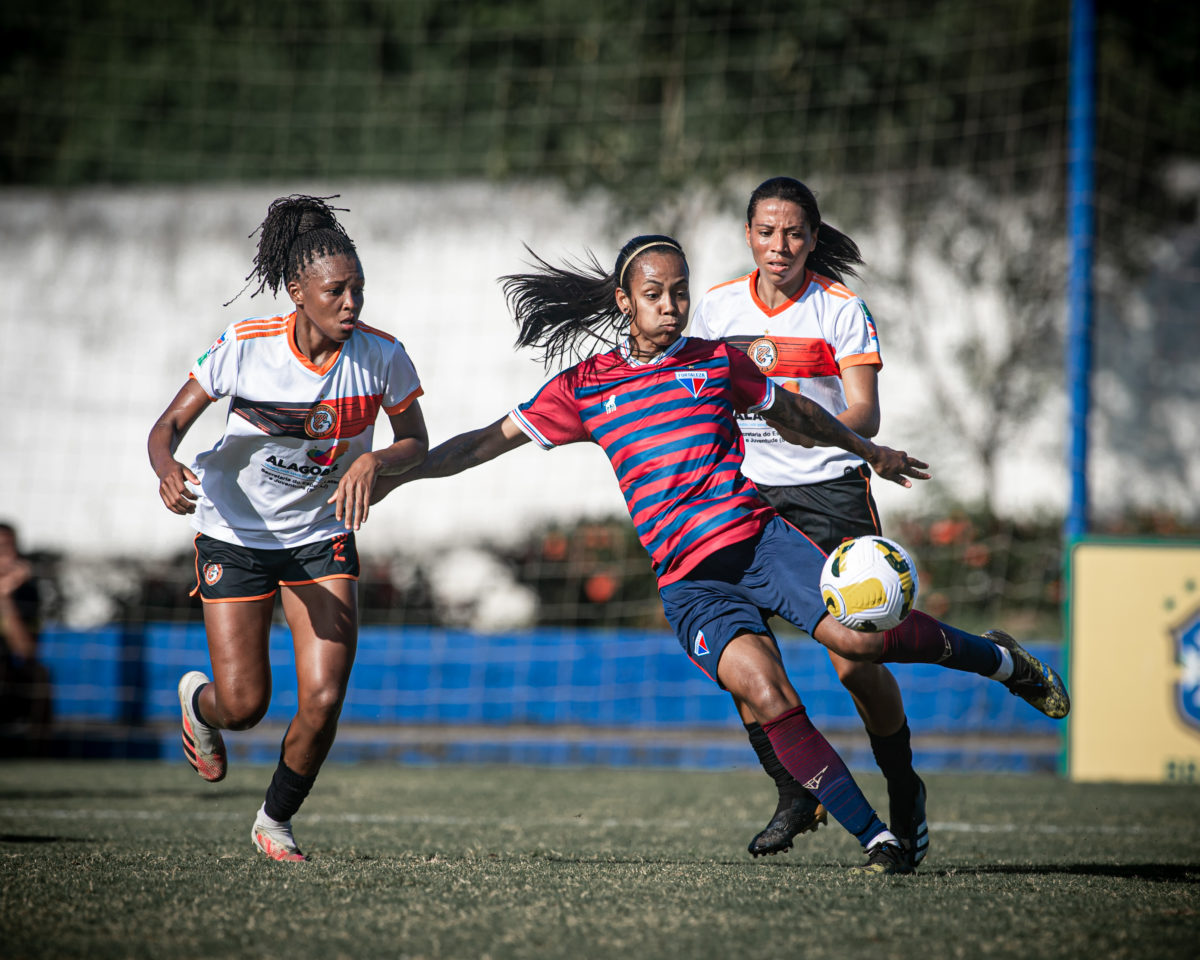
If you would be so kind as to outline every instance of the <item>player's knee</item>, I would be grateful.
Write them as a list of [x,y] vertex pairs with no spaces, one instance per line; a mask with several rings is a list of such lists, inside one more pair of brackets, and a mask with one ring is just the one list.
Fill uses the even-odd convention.
[[218,690],[216,699],[219,724],[222,728],[233,731],[247,730],[257,725],[265,716],[269,703],[269,692],[253,689],[237,689],[233,690]]
[[310,725],[317,729],[323,728],[336,723],[341,711],[345,692],[335,684],[319,686],[306,692],[299,704],[299,710]]
[[257,725],[265,716],[267,709],[267,703],[244,702],[236,704],[231,707],[225,707],[224,716],[221,726],[226,729],[233,731],[240,731],[249,729]]

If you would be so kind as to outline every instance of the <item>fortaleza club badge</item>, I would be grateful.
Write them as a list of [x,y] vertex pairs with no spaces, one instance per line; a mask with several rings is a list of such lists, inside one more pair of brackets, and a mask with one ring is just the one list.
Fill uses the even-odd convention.
[[1176,658],[1182,669],[1178,683],[1176,703],[1180,718],[1194,729],[1200,730],[1200,608],[1197,608],[1174,634]]
[[675,372],[675,378],[680,382],[688,389],[692,396],[698,398],[703,387],[707,379],[707,371],[685,370]]

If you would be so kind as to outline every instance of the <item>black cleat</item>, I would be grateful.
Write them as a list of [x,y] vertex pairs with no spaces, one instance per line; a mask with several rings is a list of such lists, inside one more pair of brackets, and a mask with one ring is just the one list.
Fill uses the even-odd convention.
[[1020,697],[1046,715],[1056,720],[1066,717],[1070,709],[1070,700],[1063,681],[1053,669],[1026,651],[1013,637],[1000,629],[992,629],[982,634],[986,638],[1011,652],[1014,668],[1012,676],[1003,682],[1012,694]]
[[793,838],[802,833],[816,831],[821,824],[827,823],[827,811],[811,793],[806,792],[794,797],[781,796],[776,811],[768,825],[754,837],[748,846],[748,851],[754,857],[791,850]]
[[883,875],[906,874],[912,873],[913,869],[905,852],[898,844],[892,841],[882,841],[872,846],[867,852],[868,862],[850,868],[851,873],[870,876]]
[[919,777],[916,780],[917,788],[915,794],[910,796],[906,804],[892,804],[889,811],[892,821],[892,827],[913,871],[928,854],[929,838],[926,814],[926,787]]

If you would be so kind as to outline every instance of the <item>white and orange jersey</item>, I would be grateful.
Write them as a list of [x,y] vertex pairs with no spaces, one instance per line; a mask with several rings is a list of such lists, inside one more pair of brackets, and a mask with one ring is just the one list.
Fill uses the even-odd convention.
[[[693,336],[726,341],[744,351],[779,387],[809,397],[835,416],[847,408],[841,371],[857,364],[882,365],[875,324],[864,302],[842,284],[808,270],[803,287],[788,301],[772,310],[756,294],[757,271],[711,288],[697,304],[687,333]],[[745,443],[744,473],[756,482],[777,486],[809,484],[842,476],[846,469],[862,463],[860,458],[834,447],[806,448],[786,442],[759,414],[747,414],[737,417]]]
[[328,500],[350,463],[372,448],[373,428],[380,407],[390,416],[405,410],[422,392],[416,371],[402,344],[390,335],[360,323],[350,338],[319,368],[294,346],[295,313],[285,317],[252,318],[231,324],[194,365],[189,375],[214,400],[230,398],[224,434],[212,448],[197,457],[192,468],[200,481],[199,498],[191,525],[213,538],[250,547],[274,549],[297,546],[345,532]]

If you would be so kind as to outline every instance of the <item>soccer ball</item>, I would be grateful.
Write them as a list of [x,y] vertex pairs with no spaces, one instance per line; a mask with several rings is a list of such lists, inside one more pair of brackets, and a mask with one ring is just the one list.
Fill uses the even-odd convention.
[[842,543],[829,554],[821,571],[820,588],[826,608],[833,617],[852,629],[869,632],[888,630],[902,622],[911,610],[918,594],[919,584],[915,564],[904,548],[894,541],[878,536],[862,536]]

